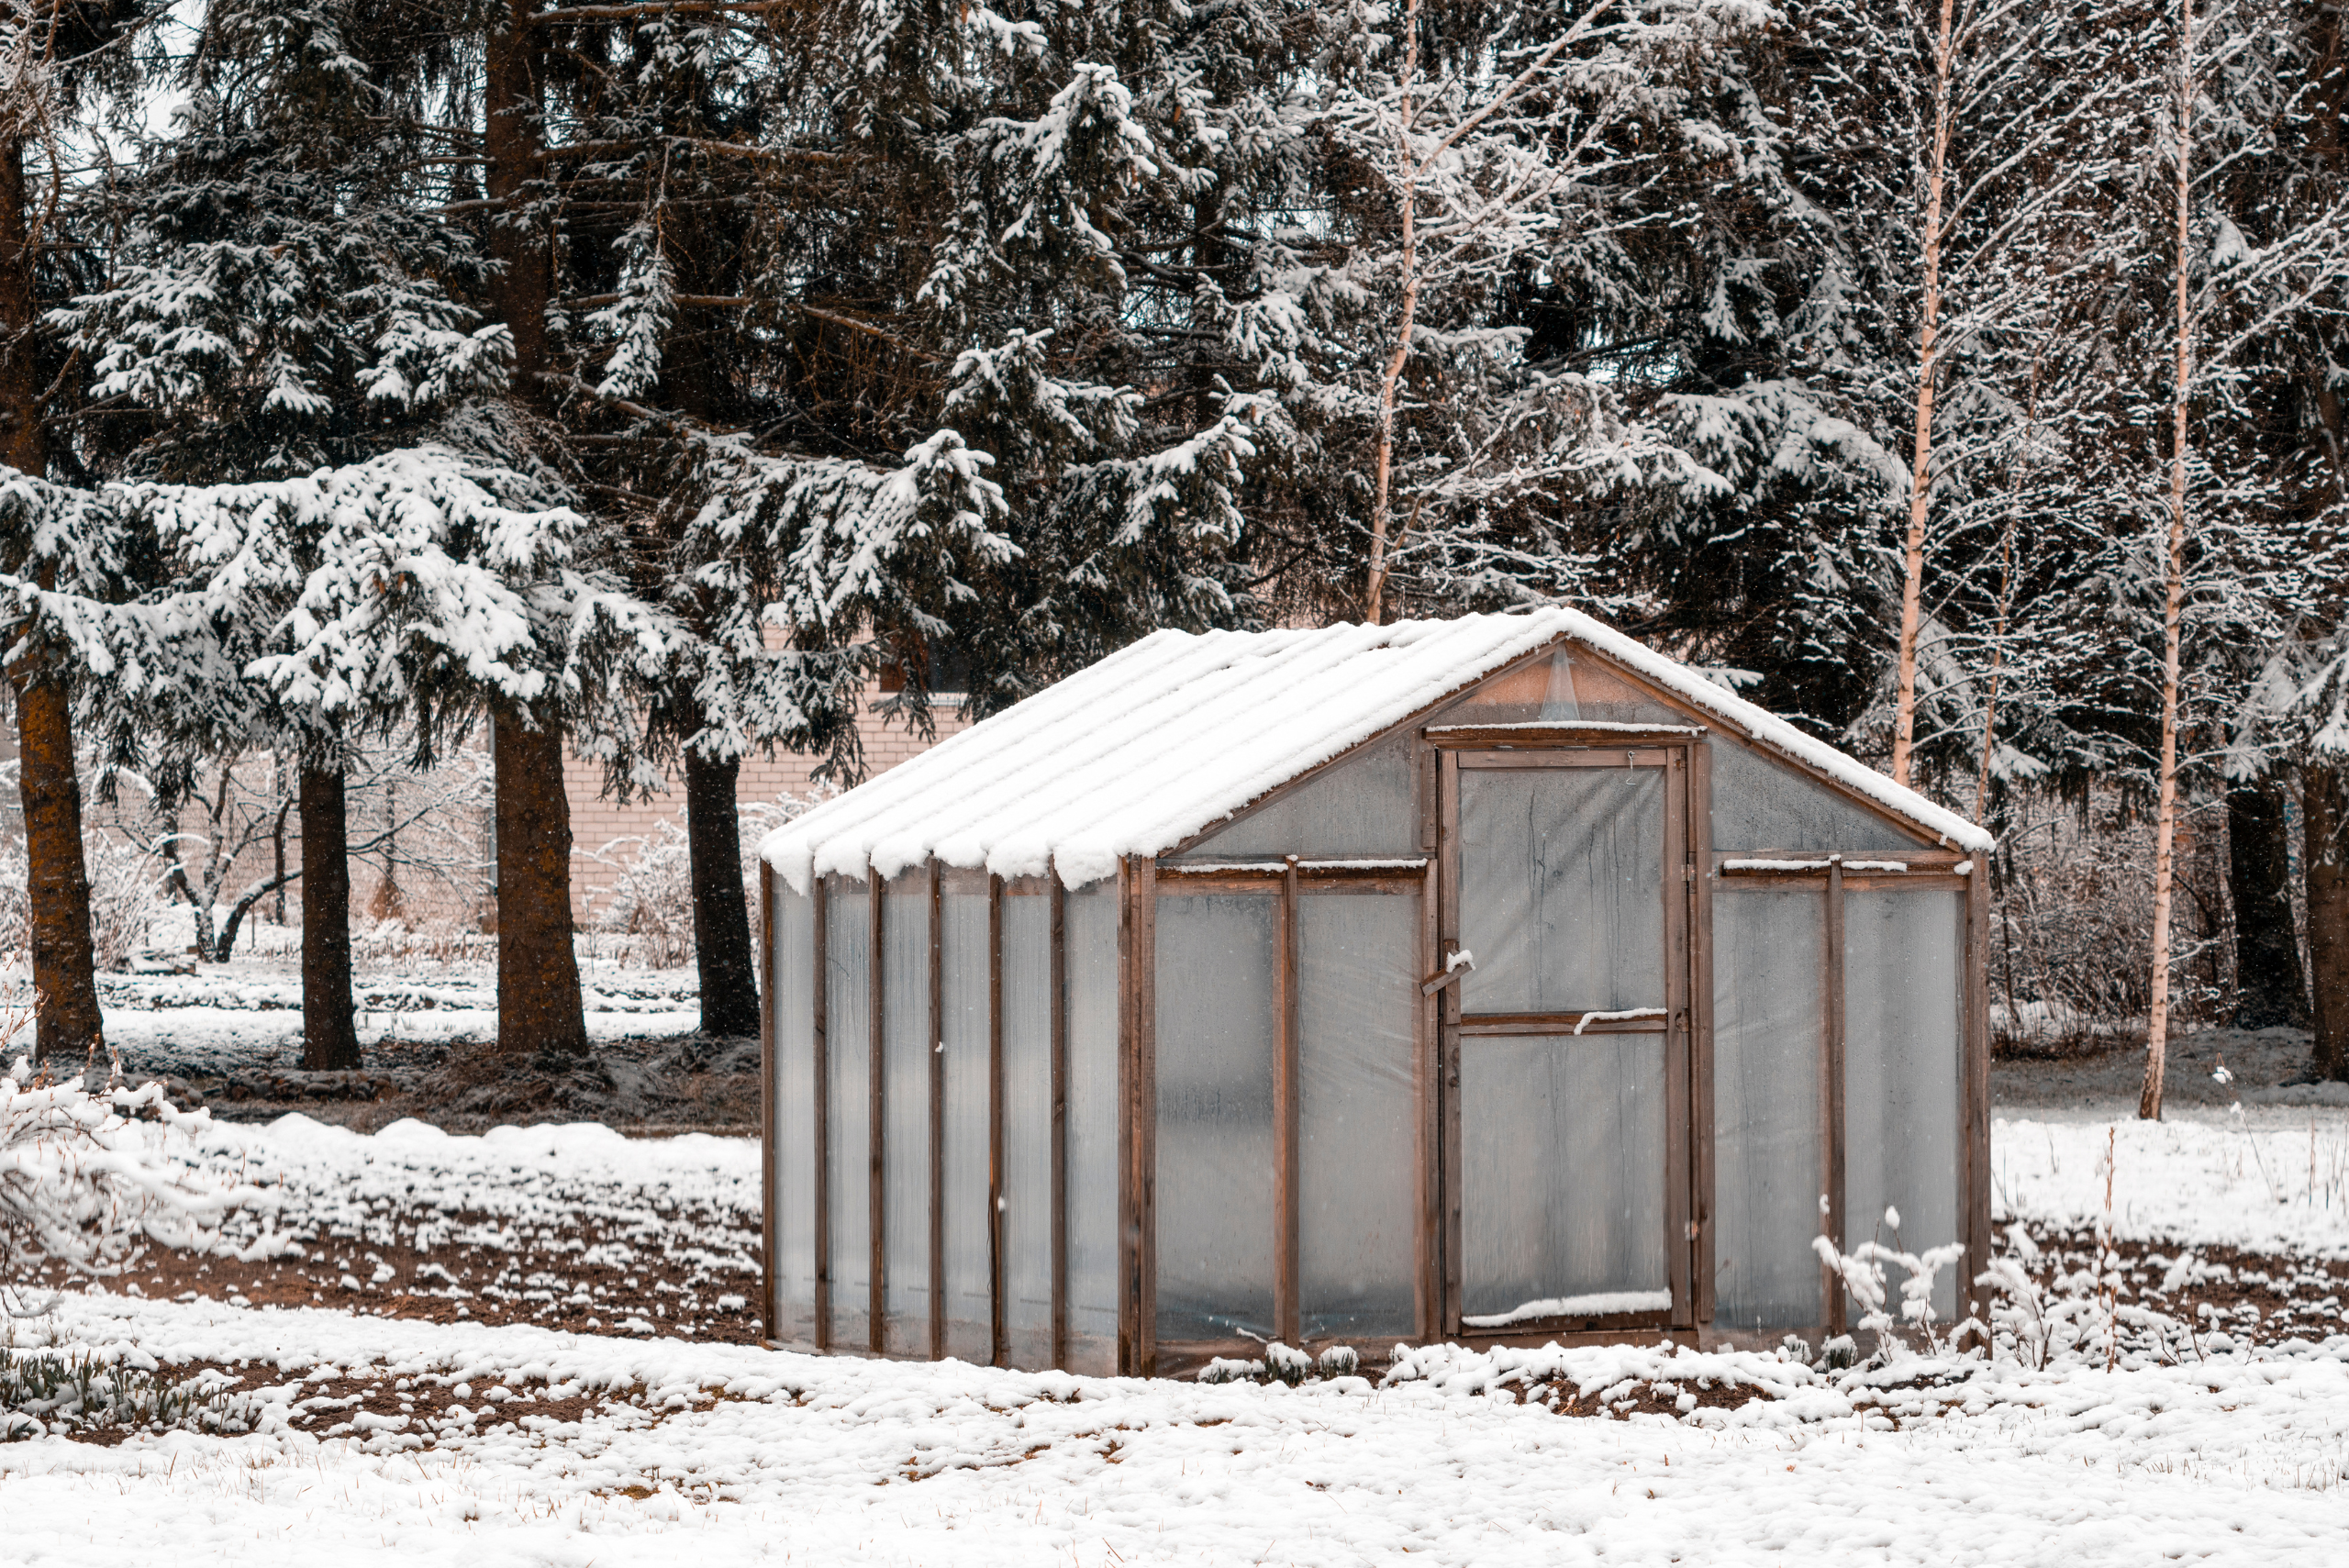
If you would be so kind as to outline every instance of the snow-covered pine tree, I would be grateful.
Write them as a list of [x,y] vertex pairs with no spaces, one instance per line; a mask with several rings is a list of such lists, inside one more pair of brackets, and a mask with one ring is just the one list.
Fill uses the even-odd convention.
[[418,207],[409,172],[422,151],[417,59],[438,42],[408,16],[326,0],[211,0],[173,85],[185,95],[166,132],[137,147],[133,163],[83,195],[83,223],[115,237],[105,283],[51,315],[82,350],[93,417],[83,444],[117,485],[108,504],[153,528],[162,581],[112,623],[117,639],[105,711],[116,746],[173,795],[206,758],[265,747],[295,759],[301,834],[306,1067],[328,1070],[360,1064],[352,1011],[344,773],[349,744],[406,717],[404,694],[375,689],[355,703],[316,691],[295,702],[253,674],[257,662],[292,651],[295,608],[331,536],[313,477],[413,444],[441,418],[503,386],[507,347],[501,330],[477,328],[442,285],[483,272],[470,238]]
[[50,429],[56,390],[67,361],[39,317],[83,270],[83,257],[61,221],[61,196],[80,177],[84,136],[105,105],[128,102],[139,85],[130,41],[149,17],[134,0],[23,0],[0,11],[0,569],[17,587],[0,614],[0,637],[16,708],[29,880],[31,965],[40,1006],[35,1040],[38,1057],[95,1050],[101,1040],[72,714],[72,684],[58,622],[88,598],[119,591],[121,557],[109,512],[89,506],[72,454]]

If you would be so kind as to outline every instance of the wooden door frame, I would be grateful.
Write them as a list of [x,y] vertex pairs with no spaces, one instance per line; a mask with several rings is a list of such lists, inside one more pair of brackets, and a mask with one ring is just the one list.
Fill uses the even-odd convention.
[[[1529,741],[1521,732],[1508,738],[1445,735],[1437,751],[1437,913],[1426,966],[1431,976],[1442,974],[1460,945],[1460,772],[1579,768],[1653,767],[1663,773],[1664,802],[1658,895],[1663,904],[1664,1016],[1660,1029],[1642,1020],[1591,1020],[1586,1031],[1658,1033],[1664,1036],[1665,1106],[1664,1188],[1665,1257],[1672,1306],[1663,1312],[1612,1315],[1586,1326],[1605,1333],[1648,1328],[1693,1329],[1704,1314],[1697,1265],[1706,1248],[1698,1184],[1701,1171],[1699,1111],[1707,1108],[1696,1084],[1697,1042],[1709,1010],[1695,994],[1698,959],[1710,946],[1698,928],[1707,913],[1693,833],[1709,806],[1699,795],[1703,734],[1620,734],[1600,744],[1576,734],[1567,742]],[[1519,1338],[1517,1329],[1470,1329],[1464,1322],[1461,1084],[1462,1040],[1467,1036],[1570,1032],[1580,1015],[1486,1016],[1481,1024],[1469,1022],[1461,1005],[1464,984],[1442,987],[1435,1080],[1441,1228],[1433,1240],[1442,1262],[1439,1335],[1474,1342]]]

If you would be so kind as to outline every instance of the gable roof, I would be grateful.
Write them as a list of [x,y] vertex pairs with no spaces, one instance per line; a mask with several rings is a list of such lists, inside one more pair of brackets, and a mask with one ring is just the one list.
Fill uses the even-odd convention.
[[1976,853],[1992,848],[1993,836],[1689,669],[1575,610],[1553,608],[1451,619],[1253,633],[1158,631],[781,827],[763,840],[761,852],[794,889],[806,892],[811,873],[894,874],[929,860],[1016,877],[1055,870],[1072,888],[1114,874],[1121,856],[1161,854],[1307,771],[1407,720],[1525,655],[1564,639],[1614,662],[1730,729],[1852,789],[1927,834]]

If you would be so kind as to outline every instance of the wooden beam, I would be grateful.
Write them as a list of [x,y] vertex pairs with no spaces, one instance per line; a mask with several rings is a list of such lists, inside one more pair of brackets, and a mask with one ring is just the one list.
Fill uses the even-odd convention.
[[869,1275],[869,1349],[878,1355],[885,1350],[886,1217],[885,1195],[885,912],[887,884],[876,867],[866,867],[869,910],[868,962],[870,1080],[869,1086],[868,1202]]
[[1696,1232],[1692,1261],[1698,1323],[1712,1322],[1717,1308],[1714,1217],[1716,1172],[1714,1057],[1713,882],[1706,873],[1712,841],[1710,742],[1699,740],[1689,748],[1688,793],[1693,877],[1690,883],[1691,1149],[1691,1214]]
[[991,873],[988,879],[988,1140],[989,1156],[988,1225],[991,1333],[990,1364],[1006,1365],[1006,1261],[1004,1253],[1004,1220],[1006,1187],[1005,1106],[1006,1075],[1003,1018],[1003,881]]
[[[1416,1338],[1421,1342],[1434,1342],[1442,1337],[1441,1225],[1442,1184],[1440,1178],[1442,1139],[1439,1088],[1442,996],[1421,994],[1414,998],[1413,1023],[1414,1151],[1417,1165],[1413,1284]],[[1431,971],[1441,966],[1438,872],[1432,859],[1422,878],[1419,911],[1419,947],[1422,968]],[[1435,797],[1434,751],[1427,751],[1430,800]],[[1431,849],[1434,814],[1431,808]]]
[[1051,1365],[1064,1370],[1067,1358],[1068,1272],[1066,1169],[1068,1074],[1065,940],[1065,888],[1055,865],[1047,874],[1050,926],[1050,965],[1051,1142],[1050,1151]]
[[1967,1248],[1965,1284],[1960,1295],[1971,1313],[1987,1323],[1989,1304],[1986,1292],[1975,1284],[1987,1270],[1992,1244],[1989,1115],[1990,1007],[1987,966],[1990,914],[1988,898],[1989,863],[1987,857],[1976,860],[1967,891],[1964,933],[1962,1073],[1960,1132],[1963,1231]]
[[829,1193],[829,970],[828,938],[830,878],[817,874],[811,881],[814,960],[812,975],[814,1105],[814,1218],[816,1265],[814,1340],[819,1351],[831,1349],[831,1293],[832,1273]]
[[[1438,1339],[1457,1331],[1463,1308],[1460,1255],[1462,1233],[1462,1157],[1459,1107],[1462,1045],[1459,1029],[1464,984],[1442,988],[1435,997],[1439,1007],[1437,1095],[1440,1145],[1438,1163],[1439,1206],[1437,1231],[1430,1240],[1439,1259],[1440,1289]],[[1440,800],[1439,967],[1459,946],[1459,752],[1441,753]]]
[[1660,895],[1664,935],[1664,1006],[1669,1025],[1663,1042],[1665,1096],[1665,1239],[1673,1327],[1691,1329],[1698,1318],[1692,1275],[1694,1229],[1690,1218],[1690,1032],[1688,970],[1689,917],[1695,871],[1688,842],[1687,747],[1674,747],[1664,780],[1662,808],[1664,812]]
[[1422,732],[1428,743],[1441,748],[1537,747],[1575,746],[1609,749],[1684,742],[1706,733],[1703,726],[1637,724],[1618,726],[1564,724],[1451,725],[1428,727]]
[[946,1246],[944,1219],[946,1072],[942,1050],[943,1018],[942,887],[941,864],[934,857],[929,862],[927,884],[929,931],[928,1005],[929,1124],[929,1354],[934,1360],[946,1354]]
[[[1845,1025],[1844,901],[1841,862],[1830,866],[1827,881],[1823,972],[1825,1030],[1823,1128],[1826,1162],[1827,1233],[1839,1253],[1845,1250],[1847,1142],[1845,1126],[1846,1044]],[[1846,1294],[1837,1274],[1822,1265],[1822,1284],[1827,1295],[1827,1321],[1831,1334],[1843,1334],[1847,1328]]]
[[1156,1254],[1155,1156],[1156,1107],[1155,1077],[1156,867],[1154,858],[1144,856],[1134,859],[1134,1038],[1131,1126],[1134,1139],[1132,1161],[1137,1374],[1154,1375],[1157,1369],[1155,1311]]
[[776,1170],[780,1143],[777,1126],[776,1013],[773,869],[763,854],[759,859],[759,909],[761,998],[762,1195],[762,1252],[764,1296],[763,1318],[768,1340],[778,1341],[783,1338],[779,1310],[780,1273],[777,1259],[777,1207]]
[[1300,1118],[1297,972],[1298,879],[1293,861],[1282,882],[1276,923],[1275,988],[1274,1140],[1275,1288],[1274,1293],[1274,1329],[1276,1339],[1294,1347],[1301,1342],[1301,1310],[1299,1286],[1299,1158]]

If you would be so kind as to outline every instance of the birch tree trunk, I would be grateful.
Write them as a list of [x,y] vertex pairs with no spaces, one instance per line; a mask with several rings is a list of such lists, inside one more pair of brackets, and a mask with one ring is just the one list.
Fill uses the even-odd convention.
[[1891,769],[1896,783],[1910,783],[1925,538],[1931,501],[1934,399],[1940,347],[1937,336],[1941,304],[1942,217],[1950,137],[1954,0],[1942,0],[1936,40],[1933,124],[1920,251],[1922,276],[1919,359],[1909,524],[1904,550],[1902,604],[1898,658],[1896,717]]
[[1412,147],[1413,97],[1419,44],[1419,0],[1405,0],[1406,49],[1402,72],[1397,151],[1404,176],[1399,202],[1402,293],[1398,339],[1381,378],[1375,462],[1375,495],[1364,612],[1365,623],[1375,625],[1382,620],[1390,516],[1390,491],[1396,401],[1399,380],[1408,358],[1419,286],[1415,222],[1415,201],[1419,166]]
[[[24,811],[28,867],[29,940],[33,984],[39,999],[35,1048],[36,1061],[73,1057],[103,1047],[103,1022],[95,988],[90,907],[68,691],[37,645],[8,667],[20,748],[19,790]],[[21,136],[0,133],[0,462],[36,478],[45,473],[47,450],[34,347],[38,311],[35,280],[36,244]],[[0,642],[13,641],[20,628],[0,632]],[[44,582],[53,580],[53,565],[40,568]]]
[[2177,785],[2176,771],[2181,627],[2187,529],[2188,420],[2193,369],[2193,326],[2190,301],[2192,105],[2194,96],[2193,0],[2179,0],[2180,24],[2176,114],[2176,354],[2172,414],[2173,432],[2164,609],[2164,653],[2154,896],[2151,986],[2146,1068],[2138,1107],[2141,1119],[2161,1118],[2169,1010],[2169,968]]

